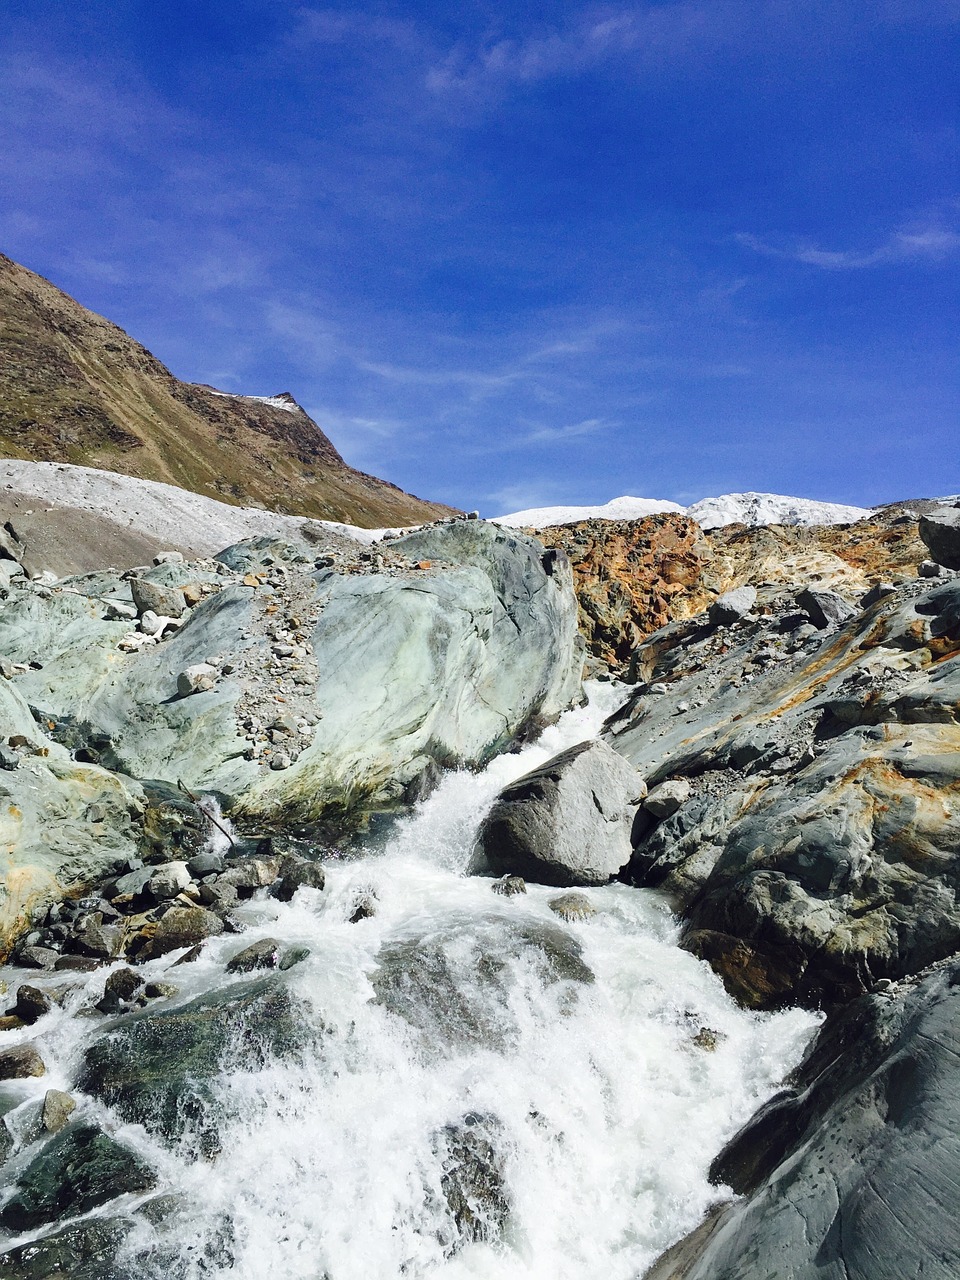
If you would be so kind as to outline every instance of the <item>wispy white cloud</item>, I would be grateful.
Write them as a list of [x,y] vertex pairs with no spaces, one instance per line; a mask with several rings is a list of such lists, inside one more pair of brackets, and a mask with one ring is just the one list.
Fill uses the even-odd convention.
[[960,248],[960,233],[943,224],[932,224],[925,226],[899,230],[874,249],[841,251],[824,249],[812,243],[802,242],[776,244],[750,233],[738,233],[734,239],[743,247],[764,256],[788,260],[831,271],[851,271],[885,265],[915,261],[942,261],[956,254]]

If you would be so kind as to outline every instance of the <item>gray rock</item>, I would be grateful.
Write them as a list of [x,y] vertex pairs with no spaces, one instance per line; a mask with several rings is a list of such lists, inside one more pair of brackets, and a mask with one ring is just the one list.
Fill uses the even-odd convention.
[[136,577],[131,579],[130,586],[134,604],[140,616],[149,611],[160,616],[175,618],[181,617],[186,607],[183,592],[173,587],[164,586],[146,579]]
[[155,566],[166,564],[180,564],[184,562],[184,554],[178,551],[173,550],[169,551],[161,552],[154,556],[153,562]]
[[286,949],[281,956],[278,968],[282,971],[286,971],[305,961],[311,955],[309,948],[302,945],[295,944]]
[[90,1218],[15,1247],[0,1254],[0,1271],[6,1280],[59,1280],[62,1276],[74,1280],[130,1280],[130,1273],[126,1266],[113,1267],[114,1260],[125,1238],[135,1223],[129,1218]]
[[753,586],[745,585],[725,593],[709,606],[708,615],[711,623],[716,626],[731,625],[750,613],[757,601],[757,591]]
[[193,946],[208,937],[221,934],[225,927],[218,916],[201,907],[172,907],[161,918],[152,937],[148,938],[137,954],[138,959],[152,959],[178,949]]
[[129,1017],[87,1049],[76,1087],[106,1103],[128,1122],[144,1125],[149,1132],[175,1142],[191,1129],[198,1134],[203,1150],[211,1155],[217,1148],[218,1113],[213,1082],[227,1058],[254,1071],[262,1068],[272,1055],[283,1056],[305,1046],[308,1022],[302,1010],[274,974],[204,995],[179,1008],[142,1011]]
[[21,1079],[40,1076],[45,1074],[46,1069],[43,1061],[35,1047],[30,1044],[21,1044],[0,1052],[0,1080]]
[[154,868],[146,886],[152,896],[158,901],[168,900],[174,898],[191,884],[192,877],[186,863],[179,861],[172,861]]
[[504,1155],[499,1146],[502,1138],[501,1126],[495,1117],[469,1113],[459,1123],[446,1126],[434,1141],[434,1147],[442,1168],[441,1190],[452,1220],[440,1232],[441,1244],[447,1257],[454,1255],[466,1244],[495,1242],[501,1237],[507,1224],[510,1209]]
[[885,598],[894,594],[896,590],[894,584],[887,582],[880,582],[875,585],[861,597],[860,604],[862,608],[868,608],[878,603]]
[[41,1124],[43,1129],[50,1134],[57,1134],[65,1127],[76,1108],[76,1103],[69,1093],[52,1089],[47,1091],[44,1097],[41,1112]]
[[527,893],[526,884],[522,877],[514,875],[505,875],[491,885],[492,891],[502,896],[509,897]]
[[239,899],[238,889],[235,885],[219,877],[214,883],[201,885],[199,890],[200,900],[204,905],[216,911],[225,911],[235,906]]
[[187,860],[186,867],[192,879],[198,880],[208,875],[222,873],[226,867],[223,856],[217,852],[204,850]]
[[834,591],[807,589],[798,594],[796,598],[797,606],[807,614],[814,626],[821,630],[830,627],[841,625],[856,616],[856,609]]
[[919,534],[931,554],[932,559],[938,564],[952,570],[960,570],[960,506],[944,506],[936,509],[921,517],[919,523]]
[[96,1007],[101,1012],[109,1014],[117,1012],[123,1004],[131,1002],[137,995],[143,986],[143,978],[128,967],[123,967],[110,974],[106,981],[103,995]]
[[26,968],[41,970],[51,970],[59,957],[59,953],[51,948],[40,946],[27,946],[18,952],[17,959],[19,964]]
[[588,742],[567,750],[503,789],[480,828],[478,843],[481,860],[475,865],[489,867],[496,873],[517,874],[532,882],[563,886],[605,884],[631,859],[630,833],[636,809],[646,789],[635,769],[603,742]]
[[663,781],[653,788],[643,801],[643,808],[658,820],[668,817],[675,813],[688,798],[691,791],[690,781],[685,778],[674,778]]
[[865,996],[829,1019],[788,1089],[765,1106],[714,1162],[710,1177],[746,1197],[728,1206],[653,1267],[646,1280],[769,1280],[771,1259],[781,1259],[788,1268],[777,1274],[838,1280],[915,1276],[952,1280],[960,1273],[960,1233],[955,1190],[960,1178],[960,966],[955,962],[895,995]]
[[268,938],[257,941],[233,956],[226,964],[227,973],[247,973],[257,969],[268,969],[277,967],[280,961],[281,947],[276,940]]
[[942,575],[942,566],[936,562],[931,560],[922,560],[918,566],[918,575],[923,578],[936,578]]
[[119,1144],[95,1126],[78,1122],[70,1126],[50,1142],[19,1175],[14,1193],[0,1212],[0,1224],[10,1232],[19,1233],[68,1216],[83,1214],[123,1194],[148,1190],[156,1184],[156,1175],[132,1150]]
[[587,919],[597,914],[596,909],[584,893],[570,892],[549,900],[548,907],[562,919],[569,922]]
[[0,745],[0,768],[7,770],[13,770],[18,768],[22,762],[22,757],[20,753],[7,746]]
[[325,873],[320,863],[287,857],[282,865],[280,877],[271,887],[271,895],[281,901],[290,902],[299,888],[303,886],[323,890],[325,883]]
[[176,685],[178,694],[182,696],[188,696],[193,693],[210,691],[214,688],[219,673],[218,668],[208,663],[203,662],[194,664],[180,671],[177,676]]
[[24,984],[18,988],[14,1013],[24,1024],[31,1025],[50,1012],[53,1007],[53,1003],[48,995],[39,989],[30,985]]

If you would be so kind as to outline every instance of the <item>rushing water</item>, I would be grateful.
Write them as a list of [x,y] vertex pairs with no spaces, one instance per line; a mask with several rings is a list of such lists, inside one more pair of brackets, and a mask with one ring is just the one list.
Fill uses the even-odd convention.
[[[172,1150],[92,1101],[80,1101],[107,1128],[146,1155],[181,1201],[159,1230],[167,1252],[139,1264],[144,1277],[232,1276],[236,1280],[461,1280],[633,1280],[718,1197],[705,1178],[711,1157],[795,1064],[817,1021],[800,1010],[763,1016],[737,1009],[709,968],[677,947],[678,927],[661,895],[616,885],[586,891],[598,914],[565,924],[548,907],[558,891],[529,885],[527,895],[505,898],[491,892],[491,880],[464,875],[478,821],[501,786],[568,746],[592,736],[614,704],[615,689],[598,685],[590,706],[568,713],[534,745],[498,759],[482,774],[454,773],[393,832],[386,849],[357,861],[330,864],[324,892],[302,889],[290,905],[264,897],[243,905],[247,933],[214,939],[198,962],[171,970],[169,956],[145,967],[152,979],[164,974],[180,988],[178,1003],[230,981],[224,960],[260,936],[309,947],[310,957],[284,976],[317,1040],[311,1052],[270,1059],[264,1069],[226,1068],[215,1083],[221,1148],[213,1159],[195,1159],[187,1142]],[[102,970],[30,1032],[7,1034],[40,1040],[49,1075],[16,1085],[24,1102],[9,1118],[14,1129],[48,1087],[68,1088],[97,1024],[75,1013],[103,984]],[[595,981],[578,982],[576,956],[553,963],[553,948],[574,936]],[[127,1249],[160,1247],[145,1227],[128,1242]],[[375,904],[374,916],[349,923],[363,897]],[[694,1042],[701,1027],[716,1033],[714,1051]],[[230,1249],[217,1248],[227,1222]]]

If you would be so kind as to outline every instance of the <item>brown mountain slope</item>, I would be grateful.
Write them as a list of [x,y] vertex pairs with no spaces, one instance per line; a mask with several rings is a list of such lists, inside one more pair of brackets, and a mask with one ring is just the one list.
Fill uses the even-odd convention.
[[0,455],[12,458],[75,463],[169,483],[229,502],[370,527],[417,523],[451,514],[449,507],[423,501],[386,482],[350,468],[311,418],[287,395],[261,399],[218,393],[208,387],[181,382],[145,348],[112,323],[85,308],[49,282],[0,254]]

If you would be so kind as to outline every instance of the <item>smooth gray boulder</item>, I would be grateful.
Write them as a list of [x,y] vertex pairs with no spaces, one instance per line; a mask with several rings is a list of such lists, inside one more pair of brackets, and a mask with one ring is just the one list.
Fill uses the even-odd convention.
[[960,963],[953,961],[926,976],[918,985],[902,984],[883,994],[865,996],[829,1019],[788,1089],[765,1106],[714,1162],[710,1177],[744,1196],[672,1249],[647,1274],[646,1280],[769,1280],[769,1276],[842,1280],[881,1280],[912,1276],[933,1280],[954,1280],[960,1272],[960,1218],[956,1213],[960,1168]]
[[960,570],[960,506],[946,506],[938,508],[920,517],[919,526],[920,537],[929,550],[934,561],[938,564],[952,570]]
[[814,626],[820,629],[841,625],[856,615],[856,609],[834,591],[807,589],[798,594],[796,598],[797,606],[807,614]]
[[533,882],[561,886],[605,884],[629,862],[632,850],[630,836],[636,810],[645,793],[644,781],[630,764],[603,742],[587,742],[571,748],[504,788],[479,829],[477,869],[484,866],[496,875],[515,874]]
[[725,593],[709,606],[708,615],[711,623],[720,626],[731,625],[750,613],[757,601],[757,590],[748,584]]

